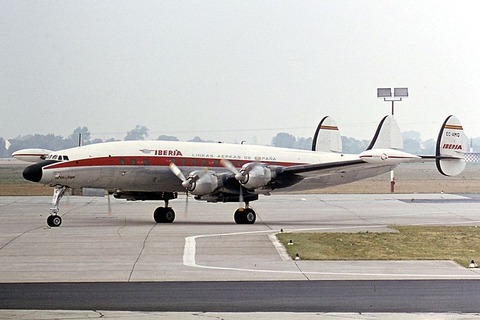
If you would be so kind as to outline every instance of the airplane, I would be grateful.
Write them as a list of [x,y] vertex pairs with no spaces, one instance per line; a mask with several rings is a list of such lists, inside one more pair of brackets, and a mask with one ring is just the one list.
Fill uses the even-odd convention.
[[26,162],[38,162],[47,158],[49,154],[53,152],[52,150],[36,148],[28,148],[30,149],[25,149],[19,150],[13,153],[12,156],[17,159]]
[[155,210],[153,216],[156,223],[172,223],[175,219],[175,211],[169,205],[169,201],[177,198],[182,191],[194,195],[194,199],[210,202],[238,202],[246,204],[235,211],[233,220],[238,224],[253,224],[256,220],[256,212],[248,205],[263,195],[268,195],[277,190],[303,190],[323,188],[343,184],[389,172],[401,163],[412,162],[435,161],[438,170],[442,175],[451,176],[461,173],[466,165],[464,155],[467,149],[467,140],[460,121],[453,115],[446,118],[439,132],[435,156],[419,156],[402,151],[403,139],[398,125],[392,116],[386,116],[382,119],[368,148],[360,154],[343,154],[340,133],[335,121],[329,116],[323,117],[316,129],[311,150],[300,150],[257,145],[168,141],[121,141],[93,144],[51,152],[45,157],[46,149],[26,149],[17,151],[12,157],[37,162],[24,169],[23,176],[26,180],[54,187],[52,206],[47,222],[49,227],[59,227],[63,221],[59,213],[59,202],[68,189],[72,189],[72,194],[81,195],[88,190],[98,190],[119,199],[145,201],[149,200],[164,201],[164,205]]

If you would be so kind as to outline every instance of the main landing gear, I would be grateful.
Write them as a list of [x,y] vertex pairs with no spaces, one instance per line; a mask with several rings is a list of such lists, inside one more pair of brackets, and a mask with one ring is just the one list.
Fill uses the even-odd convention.
[[174,210],[170,207],[164,206],[166,207],[158,207],[154,212],[154,220],[158,223],[172,223],[175,219],[175,214]]
[[249,206],[247,201],[246,204],[245,208],[240,208],[235,211],[234,216],[234,221],[238,224],[254,224],[256,220],[256,215],[255,211],[251,208]]
[[175,197],[171,196],[173,197],[166,196],[168,197],[164,197],[165,205],[164,207],[158,207],[154,212],[154,220],[158,223],[172,223],[175,219],[175,211],[170,207],[168,207],[169,199],[173,199]]
[[50,227],[59,227],[62,223],[62,218],[58,215],[59,209],[59,203],[65,192],[68,188],[69,187],[63,186],[55,186],[54,188],[54,192],[52,202],[53,206],[54,205],[50,210],[50,215],[47,219],[47,225]]
[[[234,221],[238,224],[254,224],[256,220],[256,214],[254,210],[248,206],[248,203],[246,203],[246,207],[237,209],[234,214]],[[155,222],[160,223],[172,223],[175,219],[175,211],[170,207],[168,207],[168,200],[165,200],[165,207],[159,207],[155,210],[153,215]]]

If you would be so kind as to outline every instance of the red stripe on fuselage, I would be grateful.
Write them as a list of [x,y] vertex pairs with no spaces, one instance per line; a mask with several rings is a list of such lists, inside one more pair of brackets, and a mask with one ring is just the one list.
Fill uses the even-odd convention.
[[[47,170],[52,169],[68,168],[87,167],[110,166],[167,166],[172,162],[181,167],[219,167],[223,168],[219,161],[223,158],[204,158],[182,157],[141,156],[114,156],[110,157],[106,157],[90,158],[54,163],[43,168]],[[307,163],[276,162],[274,161],[258,161],[258,162],[269,165],[285,166],[286,167],[294,165],[303,165]],[[240,168],[247,163],[254,162],[254,160],[248,160],[226,159],[232,162],[235,167]]]

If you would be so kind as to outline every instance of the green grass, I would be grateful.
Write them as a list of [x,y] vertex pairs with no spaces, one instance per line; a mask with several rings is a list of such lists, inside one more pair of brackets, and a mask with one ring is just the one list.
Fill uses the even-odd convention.
[[[471,259],[480,260],[480,228],[474,227],[450,226],[391,226],[391,228],[399,232],[385,233],[367,232],[349,233],[281,233],[276,235],[293,259],[297,252],[303,260],[453,260],[463,266],[468,266]],[[287,245],[288,241],[293,240],[294,245]]]

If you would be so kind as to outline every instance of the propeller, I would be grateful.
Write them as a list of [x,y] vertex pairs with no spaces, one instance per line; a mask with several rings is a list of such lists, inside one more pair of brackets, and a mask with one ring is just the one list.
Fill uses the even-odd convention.
[[199,175],[198,174],[192,175],[187,178],[186,178],[178,167],[172,162],[171,162],[169,166],[171,171],[182,181],[182,186],[188,191],[193,191],[195,182],[199,179]]
[[223,167],[224,165],[224,167],[235,175],[235,179],[239,181],[240,183],[244,183],[248,180],[248,176],[249,172],[258,164],[255,162],[251,162],[241,168],[239,172],[235,167],[230,161],[226,159],[222,159],[220,162]]
[[186,181],[186,179],[185,177],[179,168],[172,162],[169,165],[170,170],[181,180],[182,180],[182,182]]
[[110,215],[112,214],[111,203],[110,194],[111,193],[107,192],[107,198],[108,214]]
[[193,187],[193,182],[189,181],[183,174],[179,168],[172,162],[169,165],[170,170],[182,181],[182,185],[186,190],[185,210],[185,215],[188,215],[188,205],[189,189]]
[[186,193],[185,207],[184,212],[185,216],[188,216],[189,200],[188,201],[189,195],[188,190],[187,188]]
[[248,180],[248,173],[255,167],[256,163],[254,162],[250,163],[239,171],[237,169],[230,161],[226,159],[222,159],[220,162],[222,166],[224,166],[227,170],[231,172],[235,175],[235,179],[240,182],[239,185],[240,185],[239,194],[239,205],[241,208],[243,201],[244,203],[243,194],[243,190],[242,183],[243,183]]

